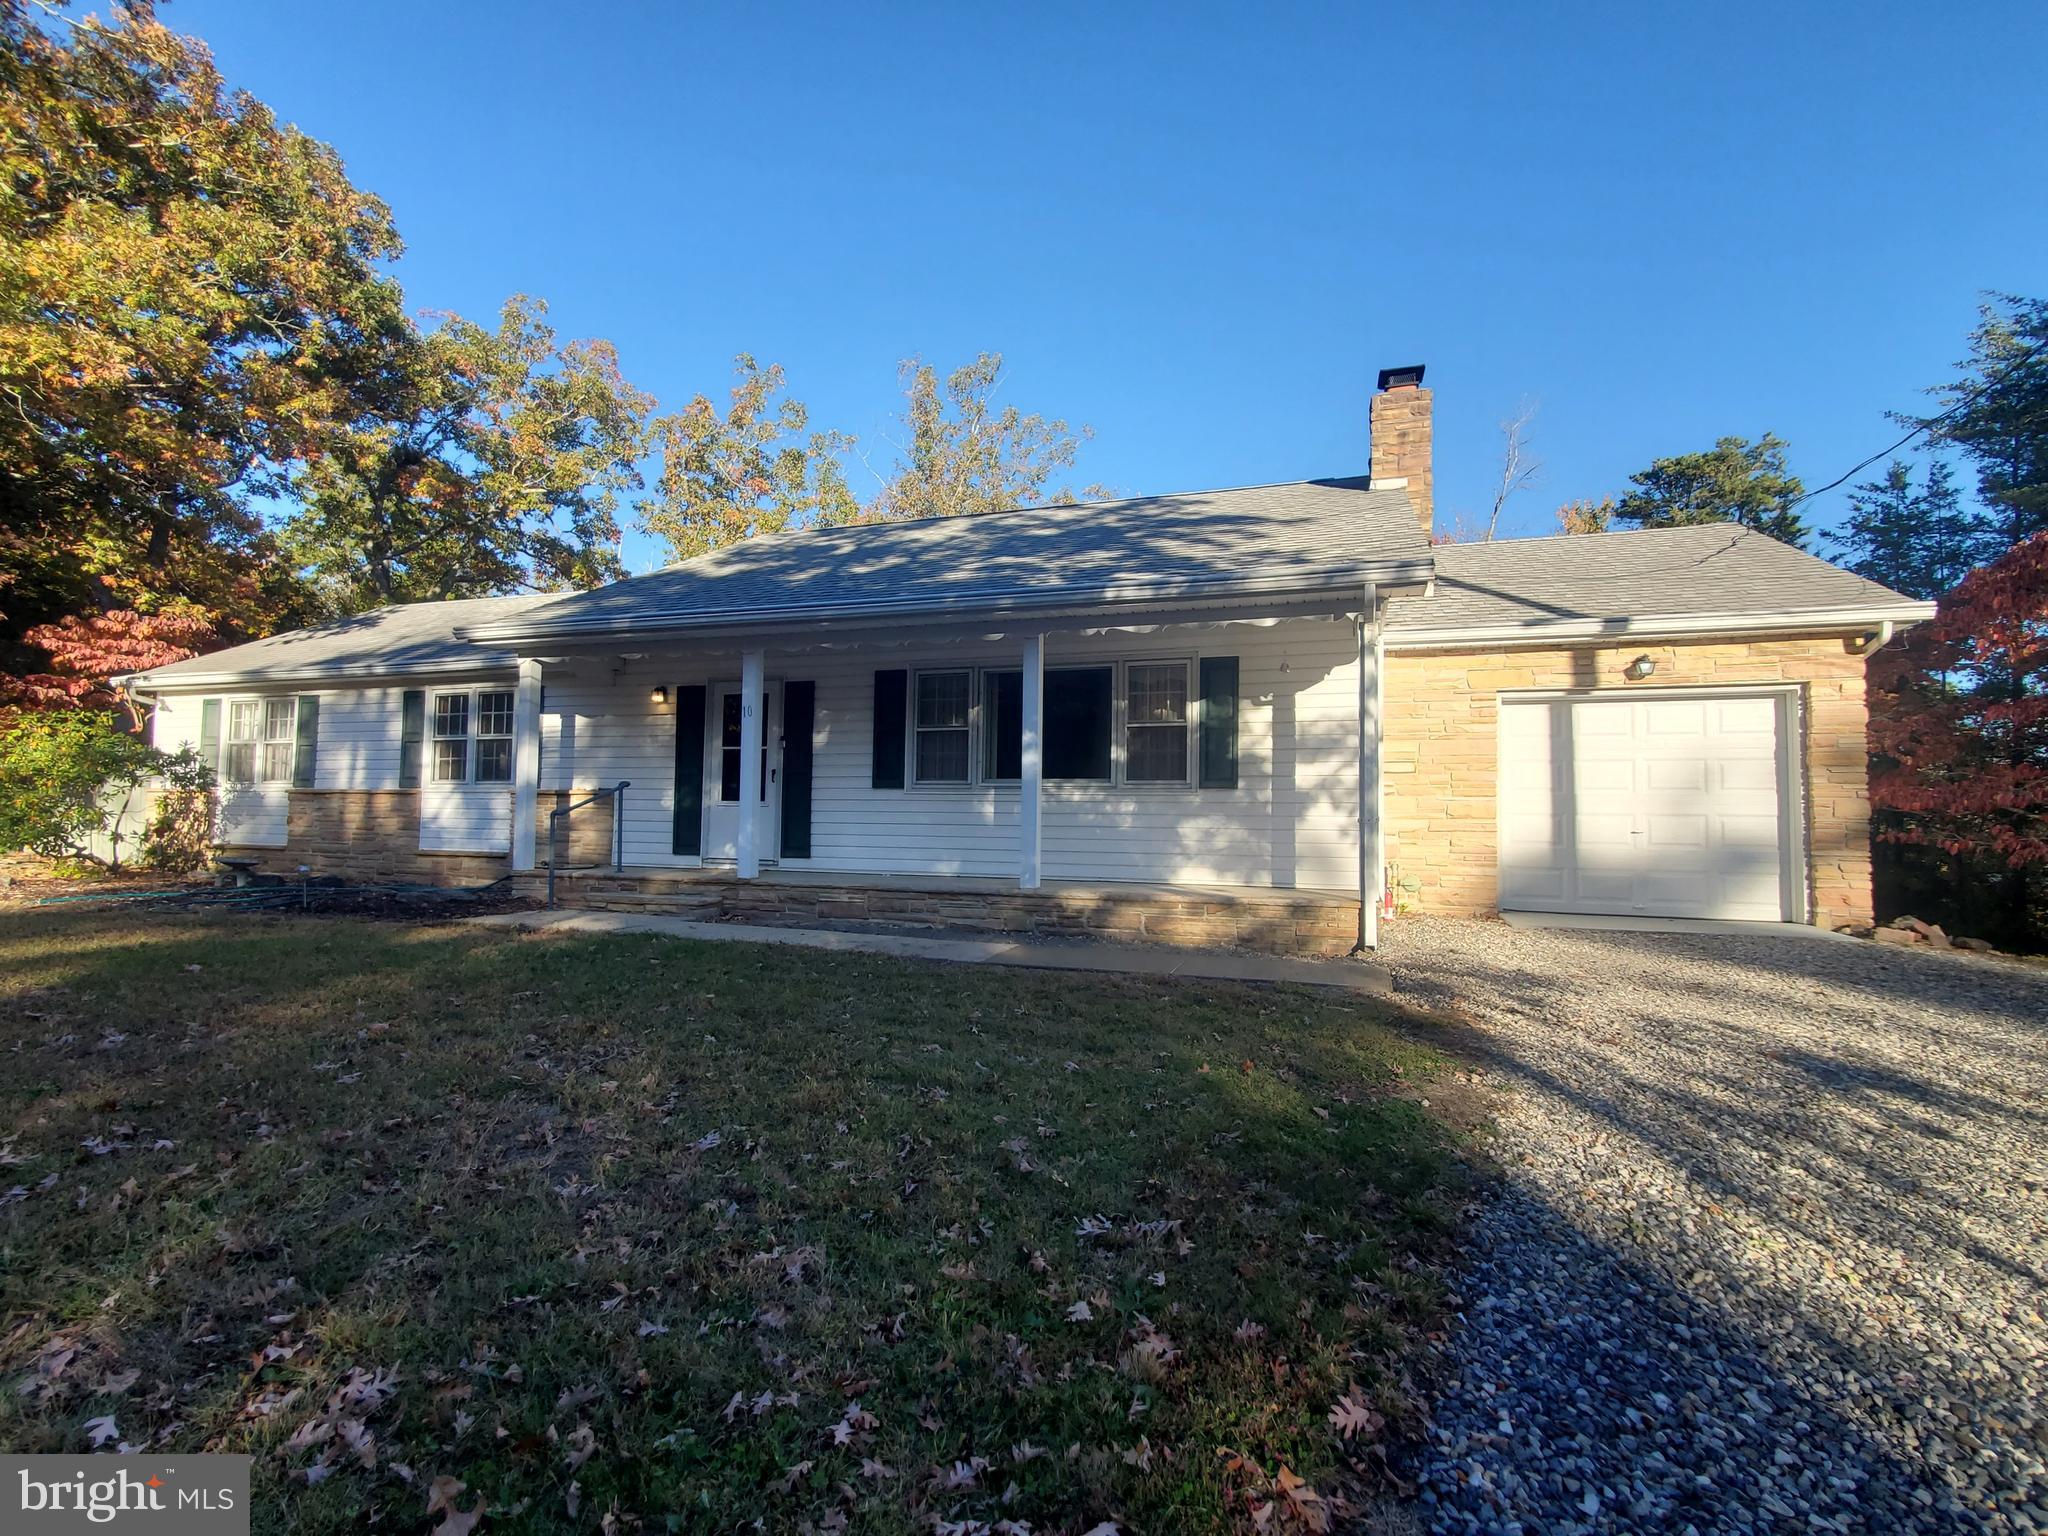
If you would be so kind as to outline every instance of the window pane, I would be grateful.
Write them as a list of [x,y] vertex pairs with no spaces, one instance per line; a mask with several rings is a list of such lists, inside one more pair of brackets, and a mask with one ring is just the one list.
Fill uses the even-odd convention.
[[1045,676],[1045,776],[1049,779],[1106,780],[1110,777],[1112,670],[1105,667],[1048,671]]
[[229,745],[226,755],[226,777],[230,783],[247,784],[255,781],[255,744],[246,742],[236,742]]
[[741,697],[734,693],[727,693],[722,697],[721,716],[721,746],[737,749],[741,739]]
[[459,737],[468,735],[469,707],[469,696],[465,694],[442,694],[435,697],[434,734],[438,737]]
[[476,745],[476,781],[482,783],[506,783],[511,781],[513,761],[512,742],[509,737],[480,738]]
[[1128,668],[1127,723],[1132,726],[1146,725],[1185,724],[1188,718],[1188,693],[1187,670],[1183,663],[1131,664]]
[[1022,732],[1021,671],[991,671],[983,674],[983,778],[991,780],[1015,780],[1021,778],[1021,736]]
[[234,701],[230,707],[230,722],[229,735],[231,740],[242,741],[252,741],[257,738],[260,706],[259,701]]
[[964,670],[918,674],[916,723],[920,727],[966,727],[969,721],[970,691],[970,674]]
[[920,782],[965,783],[968,777],[969,733],[965,728],[921,729],[917,732],[916,777]]
[[1187,775],[1188,734],[1184,726],[1132,726],[1129,731],[1126,777],[1129,782],[1185,782]]
[[292,762],[292,744],[288,742],[265,742],[261,748],[261,777],[264,782],[282,782],[290,779]]
[[515,707],[515,694],[510,691],[481,692],[477,697],[477,735],[482,736],[512,736]]
[[741,754],[737,747],[721,748],[720,801],[728,803],[738,802],[740,796]]
[[437,782],[463,782],[467,777],[467,763],[468,741],[463,736],[435,741],[434,777]]
[[291,740],[295,717],[293,699],[274,699],[265,701],[264,730],[264,740],[274,742]]

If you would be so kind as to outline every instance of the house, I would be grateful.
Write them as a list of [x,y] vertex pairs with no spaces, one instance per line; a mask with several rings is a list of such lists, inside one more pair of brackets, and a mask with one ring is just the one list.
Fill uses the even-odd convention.
[[1383,896],[1416,912],[1562,911],[1847,924],[1871,921],[1864,668],[1870,651],[1933,608],[1733,524],[1480,544],[1432,544],[1432,395],[1416,368],[1385,371],[1371,403],[1369,475],[764,537],[589,593],[396,606],[139,674],[159,746],[194,746],[220,771],[219,842],[270,867],[457,885],[557,870],[569,901],[1053,928],[1328,952],[1374,943]]

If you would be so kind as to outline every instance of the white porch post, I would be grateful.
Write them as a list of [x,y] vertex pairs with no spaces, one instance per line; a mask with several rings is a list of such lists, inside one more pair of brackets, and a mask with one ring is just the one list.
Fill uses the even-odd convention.
[[1019,822],[1019,887],[1029,890],[1041,886],[1041,793],[1043,770],[1044,634],[1025,636],[1022,661],[1021,708],[1022,717]]
[[748,649],[742,653],[740,772],[740,799],[737,832],[737,875],[744,880],[758,878],[760,866],[756,824],[762,798],[763,698],[765,687],[765,652],[759,649]]
[[513,871],[532,871],[536,866],[538,787],[540,756],[540,713],[543,665],[537,658],[520,660],[515,700],[514,733],[514,797],[511,862]]
[[1381,744],[1383,735],[1383,648],[1376,586],[1368,583],[1363,589],[1358,630],[1359,695],[1358,721],[1359,871],[1360,914],[1357,946],[1362,950],[1377,949],[1379,914],[1383,893],[1385,863],[1382,824]]

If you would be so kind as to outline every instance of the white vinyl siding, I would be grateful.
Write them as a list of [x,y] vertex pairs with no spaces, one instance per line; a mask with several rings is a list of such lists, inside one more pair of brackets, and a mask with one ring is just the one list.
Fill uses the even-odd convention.
[[[1046,878],[1356,890],[1358,672],[1354,629],[1343,621],[1292,620],[1265,626],[1233,626],[1125,637],[1049,636],[1047,669],[1173,657],[1191,667],[1201,653],[1240,657],[1240,780],[1236,789],[1196,789],[1191,785],[1048,781],[1043,788],[1042,868]],[[926,672],[1016,668],[1015,647],[979,644],[921,654],[899,650],[778,655],[769,644],[769,678],[815,681],[812,857],[790,867],[849,873],[951,874],[1013,880],[1018,872],[1016,784],[916,785],[898,791],[871,788],[873,676],[877,667]],[[738,663],[650,657],[623,668],[549,666],[542,723],[541,790],[590,789],[629,779],[622,830],[623,858],[628,865],[693,867],[697,859],[672,855],[674,705],[650,702],[651,689],[737,679]]]
[[[365,687],[275,690],[258,698],[288,701],[296,694],[317,696],[320,702],[315,790],[397,790],[400,786],[403,684]],[[421,847],[428,850],[503,853],[510,850],[511,785],[471,783],[421,786]],[[240,787],[221,784],[219,840],[236,845],[286,847],[290,787],[288,782]],[[251,695],[218,690],[165,695],[159,703],[152,727],[154,743],[168,752],[199,745],[204,698],[222,698],[222,745],[225,758],[229,740],[229,701]],[[512,680],[499,674],[440,686],[420,685],[429,697],[428,730],[432,729],[431,698],[436,691],[510,691]],[[432,763],[423,756],[423,779]],[[431,752],[431,737],[422,747]]]

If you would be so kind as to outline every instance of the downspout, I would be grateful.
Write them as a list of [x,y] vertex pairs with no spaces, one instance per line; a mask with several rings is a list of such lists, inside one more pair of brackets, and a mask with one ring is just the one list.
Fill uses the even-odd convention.
[[1874,654],[1892,641],[1896,631],[1895,621],[1882,619],[1874,632],[1865,636],[1859,654],[1866,657]]
[[1383,688],[1381,673],[1383,650],[1376,585],[1369,583],[1363,587],[1357,627],[1359,674],[1358,724],[1359,728],[1358,771],[1359,797],[1358,850],[1359,924],[1353,955],[1376,950],[1384,870],[1381,759]]

